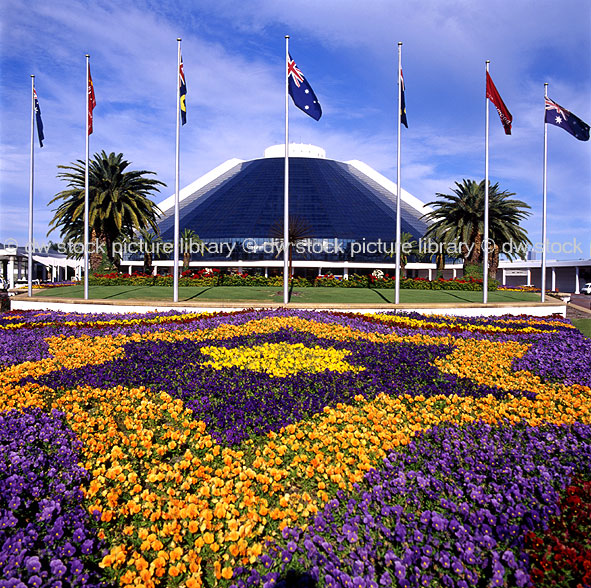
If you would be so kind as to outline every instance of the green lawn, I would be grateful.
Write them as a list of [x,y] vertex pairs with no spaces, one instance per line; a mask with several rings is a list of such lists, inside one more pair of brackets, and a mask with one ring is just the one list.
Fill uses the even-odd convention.
[[589,319],[573,319],[572,322],[575,327],[584,335],[589,338],[591,338],[591,318]]
[[[259,303],[284,301],[282,288],[272,287],[222,287],[179,287],[179,301],[186,302],[254,302]],[[338,303],[351,304],[381,304],[394,303],[395,291],[390,289],[300,288],[294,288],[291,297],[291,302],[326,304]],[[172,301],[172,288],[167,286],[90,286],[88,298],[106,300]],[[443,303],[482,303],[482,292],[422,290],[401,289],[400,294],[400,303],[436,304]],[[539,294],[531,293],[497,291],[489,293],[488,299],[490,303],[505,302],[537,302],[540,298]],[[83,299],[83,286],[66,286],[52,289],[35,291],[36,296]]]

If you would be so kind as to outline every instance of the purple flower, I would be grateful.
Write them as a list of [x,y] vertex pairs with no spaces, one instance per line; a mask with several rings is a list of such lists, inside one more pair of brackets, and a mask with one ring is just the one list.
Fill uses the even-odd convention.
[[60,559],[53,559],[50,563],[51,574],[55,577],[59,577],[63,575],[67,570],[63,563]]
[[464,569],[463,565],[462,564],[459,559],[455,558],[454,557],[451,561],[451,567],[454,572],[459,575],[463,573]]
[[27,571],[31,573],[35,572],[35,573],[40,571],[41,569],[41,563],[38,557],[39,556],[32,556],[25,559],[25,564]]
[[444,568],[449,569],[450,565],[450,561],[449,554],[445,551],[443,551],[438,554],[438,560]]
[[[79,570],[78,581],[79,586],[97,585],[99,572],[93,566],[92,539],[84,559],[73,560],[76,549],[73,543],[75,530],[80,530],[83,536],[92,537],[97,532],[89,527],[89,517],[83,504],[80,486],[87,482],[89,475],[79,464],[82,460],[79,454],[80,443],[65,423],[63,415],[55,411],[50,414],[34,408],[28,408],[21,411],[7,411],[0,414],[0,505],[5,504],[5,509],[0,508],[0,563],[3,577],[13,586],[25,579],[32,587],[47,583],[46,578],[56,581],[66,575],[69,566]],[[25,521],[21,526],[16,525],[20,521]],[[11,521],[7,526],[3,521]]]
[[517,569],[518,565],[515,559],[515,556],[513,552],[509,550],[506,550],[503,554],[501,559],[506,562],[509,567],[513,569]]
[[343,533],[345,537],[349,542],[354,543],[358,541],[358,536],[354,527],[346,523],[343,527]]

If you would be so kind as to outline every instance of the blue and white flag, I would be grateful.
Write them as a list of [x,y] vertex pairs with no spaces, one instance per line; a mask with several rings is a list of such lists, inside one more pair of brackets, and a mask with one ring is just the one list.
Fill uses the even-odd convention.
[[590,139],[590,126],[579,118],[547,97],[545,99],[545,122],[558,126],[562,128],[579,140],[586,141]]
[[40,147],[43,147],[44,134],[43,131],[43,125],[41,117],[41,113],[40,109],[37,95],[35,89],[33,89],[34,101],[34,107],[36,119],[36,123]]
[[295,105],[311,117],[318,121],[322,114],[322,109],[314,92],[302,73],[293,60],[290,54],[288,65],[288,89],[289,93],[292,98]]

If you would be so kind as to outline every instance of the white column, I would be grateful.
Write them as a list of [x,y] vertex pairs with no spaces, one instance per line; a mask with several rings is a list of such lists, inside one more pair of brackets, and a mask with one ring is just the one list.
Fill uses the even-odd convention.
[[458,269],[454,268],[452,270],[453,273],[452,273],[454,281],[457,277],[457,270]]
[[527,286],[531,286],[531,270],[529,267],[527,270]]
[[348,270],[348,263],[346,260],[344,263],[343,275],[343,279],[346,280],[348,280],[349,275]]
[[506,286],[506,271],[503,267],[502,272],[502,285],[505,286]]
[[580,294],[580,269],[577,265],[575,268],[575,294]]
[[430,267],[428,270],[428,277],[429,281],[432,281],[432,270]]
[[15,272],[14,263],[14,257],[10,256],[8,261],[7,272],[8,275],[6,277],[9,282],[10,288],[14,288],[14,270]]
[[556,272],[555,267],[553,267],[551,268],[552,276],[552,291],[556,291]]

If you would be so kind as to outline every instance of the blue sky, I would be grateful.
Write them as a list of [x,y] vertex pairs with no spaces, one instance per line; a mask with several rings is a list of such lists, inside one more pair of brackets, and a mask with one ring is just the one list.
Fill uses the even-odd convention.
[[[322,146],[330,158],[344,161],[358,158],[396,182],[396,91],[397,41],[402,41],[409,129],[402,129],[402,187],[424,202],[433,201],[437,192],[449,193],[457,180],[484,178],[485,59],[491,60],[490,75],[514,118],[513,134],[506,137],[495,109],[490,110],[490,179],[532,206],[532,215],[524,225],[533,243],[541,240],[544,82],[549,82],[549,97],[591,124],[591,4],[586,0],[412,0],[289,0],[196,0],[184,3],[146,0],[88,2],[73,0],[38,1],[0,0],[1,27],[0,80],[0,243],[11,237],[24,246],[27,240],[30,126],[30,74],[34,74],[45,127],[45,147],[35,150],[35,239],[44,243],[53,211],[48,201],[66,185],[56,178],[57,166],[84,158],[85,54],[89,52],[97,102],[90,151],[122,152],[135,169],[151,170],[168,185],[154,198],[158,202],[174,192],[177,37],[181,37],[187,87],[187,124],[182,128],[181,187],[233,156],[243,159],[260,157],[267,146],[284,142],[284,35],[290,34],[290,52],[311,84],[324,110],[319,123],[290,107],[290,140]],[[548,237],[556,249],[548,258],[591,258],[591,142],[581,142],[557,127],[548,126]],[[571,254],[562,244],[578,245]],[[58,242],[58,231],[48,237]]]

